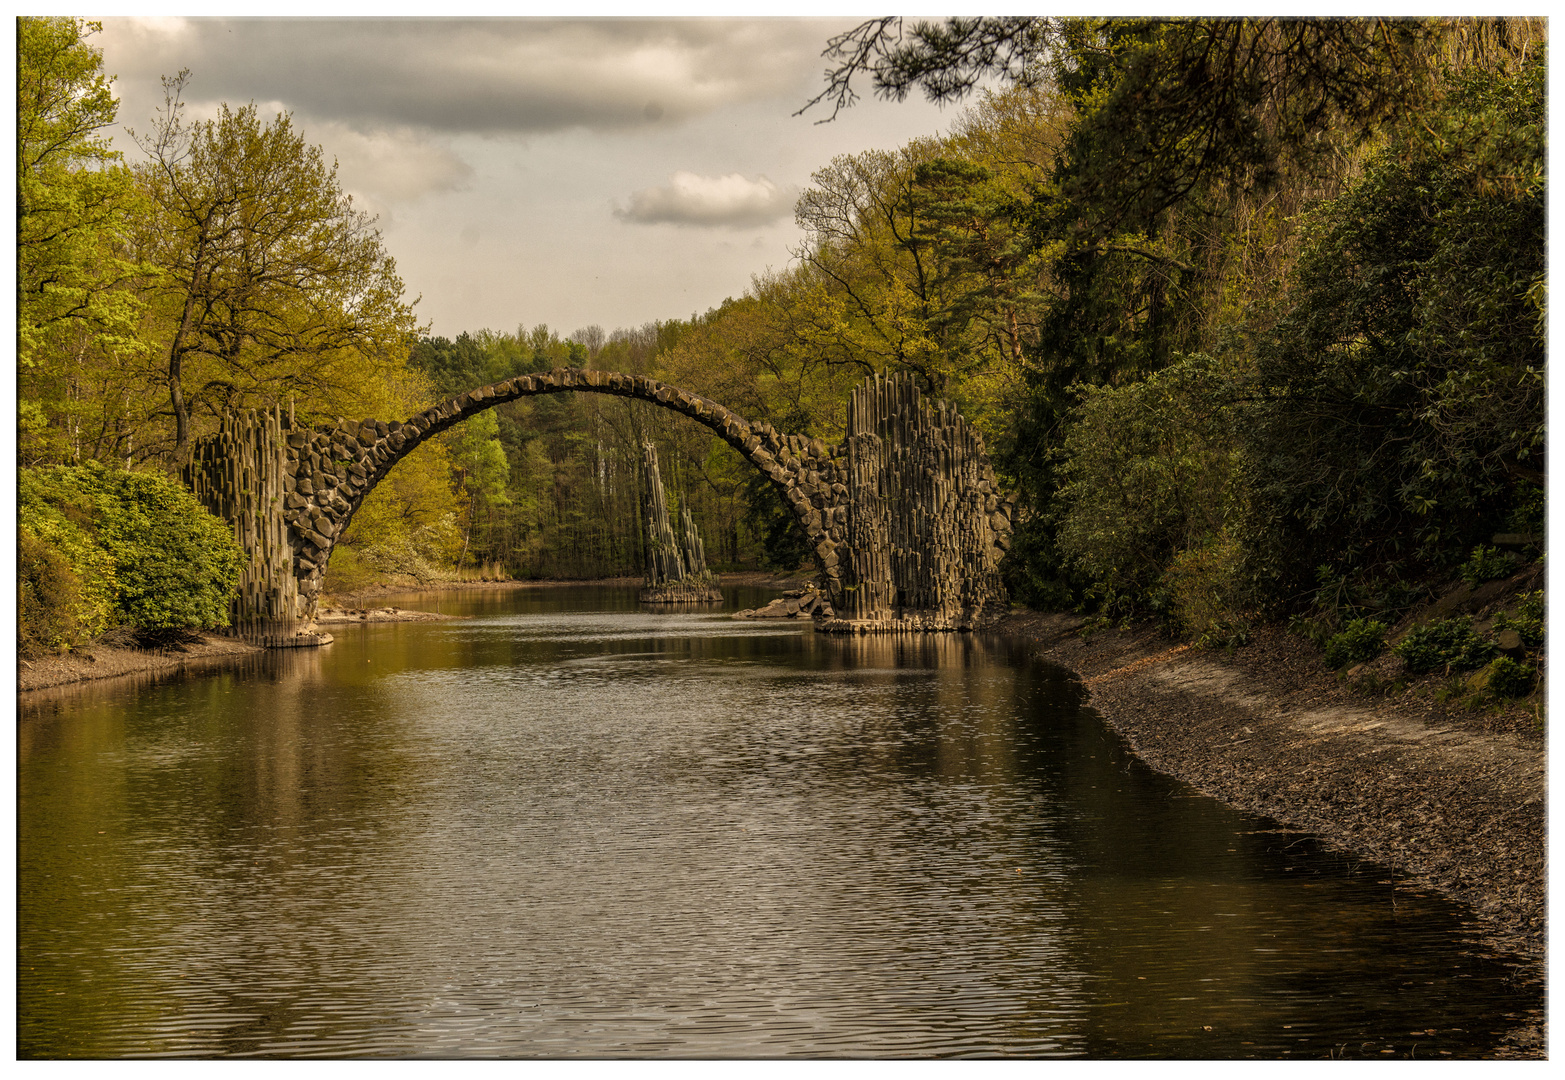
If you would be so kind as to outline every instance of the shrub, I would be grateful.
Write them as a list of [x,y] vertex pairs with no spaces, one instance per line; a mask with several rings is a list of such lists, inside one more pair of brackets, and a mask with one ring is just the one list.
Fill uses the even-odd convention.
[[1531,667],[1508,657],[1501,656],[1490,664],[1487,690],[1496,697],[1516,698],[1524,696],[1532,689],[1536,671]]
[[1382,649],[1386,627],[1378,620],[1359,618],[1351,621],[1338,633],[1329,638],[1325,647],[1326,663],[1333,668],[1340,668],[1350,663],[1366,661],[1378,655]]
[[1457,670],[1470,670],[1481,666],[1495,656],[1495,647],[1472,630],[1470,617],[1463,616],[1435,622],[1413,629],[1393,649],[1404,661],[1409,671],[1415,674],[1423,674],[1448,666]]
[[64,557],[40,540],[27,528],[19,528],[17,550],[18,598],[17,607],[18,650],[22,656],[29,657],[70,648],[84,640],[83,621],[79,614],[82,603],[82,583]]
[[1493,628],[1497,632],[1507,629],[1515,630],[1528,648],[1536,648],[1543,643],[1546,628],[1544,592],[1540,590],[1525,594],[1521,597],[1515,615],[1505,612],[1496,617]]
[[1190,575],[1175,568],[1177,561],[1208,558],[1180,553],[1202,549],[1210,537],[1224,534],[1225,523],[1244,498],[1233,427],[1233,363],[1194,353],[1134,384],[1080,387],[1080,399],[1066,433],[1060,468],[1058,549],[1066,568],[1081,573],[1092,585],[1105,586],[1138,598],[1167,571],[1178,577]]
[[381,573],[411,576],[422,584],[441,576],[440,566],[448,564],[460,546],[461,533],[452,514],[394,535],[384,537],[362,547],[357,554],[362,563]]
[[[18,473],[18,586],[19,600],[31,586],[36,606],[18,615],[46,621],[26,636],[31,650],[59,652],[98,635],[115,621],[114,598],[116,584],[114,560],[97,542],[94,526],[95,500],[77,485],[63,482],[58,470],[19,469]],[[74,581],[68,589],[59,577],[61,565]]]
[[1228,646],[1246,643],[1249,635],[1248,621],[1242,611],[1244,593],[1241,571],[1243,553],[1238,543],[1225,535],[1176,556],[1162,578],[1173,617],[1191,640],[1206,646]]
[[1461,567],[1460,574],[1471,586],[1476,586],[1486,581],[1504,578],[1512,572],[1514,561],[1509,555],[1501,552],[1496,548],[1481,545],[1473,549],[1472,555]]
[[18,476],[18,522],[64,561],[79,582],[74,617],[75,629],[64,637],[78,639],[95,635],[114,622],[154,632],[227,625],[229,605],[240,575],[242,554],[227,525],[209,513],[178,481],[158,473],[109,469],[94,463],[82,466],[23,469]]
[[1257,396],[1240,426],[1246,459],[1254,463],[1252,500],[1275,516],[1284,562],[1303,568],[1327,559],[1371,567],[1400,559],[1434,570],[1458,559],[1508,515],[1532,518],[1536,486],[1517,485],[1512,474],[1542,468],[1545,438],[1547,341],[1545,335],[1547,70],[1540,54],[1514,75],[1469,71],[1439,105],[1386,132],[1388,140],[1338,196],[1316,204],[1296,220],[1300,245],[1273,330],[1256,336]]
[[243,556],[227,524],[205,510],[192,494],[176,481],[159,473],[103,470],[105,493],[100,502],[99,538],[116,562],[116,609],[122,620],[143,630],[190,629],[228,625],[230,601],[238,582]]

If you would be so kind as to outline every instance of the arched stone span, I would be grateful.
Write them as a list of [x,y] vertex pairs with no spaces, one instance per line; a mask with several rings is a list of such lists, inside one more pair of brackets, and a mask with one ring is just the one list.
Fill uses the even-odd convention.
[[644,376],[566,368],[512,378],[471,391],[402,421],[345,421],[301,431],[282,410],[228,416],[219,434],[200,443],[185,479],[209,508],[232,523],[249,559],[234,619],[253,638],[279,643],[313,620],[329,554],[365,498],[398,462],[426,439],[488,408],[522,397],[561,392],[593,392],[640,399],[681,413],[713,430],[776,484],[807,537],[834,608],[849,619],[839,629],[953,629],[970,627],[984,610],[1005,596],[998,577],[998,560],[1010,541],[1010,507],[1000,498],[980,440],[946,404],[925,406],[909,378],[868,380],[849,407],[849,436],[838,446],[751,422],[716,402]]
[[403,422],[364,421],[317,428],[313,433],[290,432],[286,439],[292,484],[285,480],[284,519],[296,536],[296,566],[304,594],[317,595],[321,573],[333,546],[364,499],[397,463],[425,440],[491,407],[524,397],[565,392],[592,392],[638,399],[670,409],[707,426],[774,482],[805,532],[827,581],[841,584],[835,549],[842,539],[831,526],[832,512],[847,492],[838,479],[839,492],[832,490],[835,470],[828,447],[820,440],[782,434],[767,424],[754,424],[716,402],[644,376],[566,368],[524,375],[479,388],[428,409]]

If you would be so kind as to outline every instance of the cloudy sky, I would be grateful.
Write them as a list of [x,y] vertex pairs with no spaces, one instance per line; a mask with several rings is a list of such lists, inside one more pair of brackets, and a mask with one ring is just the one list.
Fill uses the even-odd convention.
[[791,115],[821,88],[825,39],[855,24],[854,19],[224,19],[103,17],[104,31],[96,40],[121,102],[115,145],[136,156],[124,127],[146,131],[162,101],[161,77],[190,69],[185,96],[192,117],[212,116],[218,103],[256,103],[264,116],[287,110],[306,137],[339,161],[342,186],[373,213],[421,315],[437,334],[545,323],[562,334],[596,322],[607,330],[703,311],[746,290],[752,273],[785,266],[800,237],[791,208],[810,175],[836,155],[896,146],[947,129],[957,114],[914,99],[900,104],[866,100],[828,124],[814,124],[825,112]]

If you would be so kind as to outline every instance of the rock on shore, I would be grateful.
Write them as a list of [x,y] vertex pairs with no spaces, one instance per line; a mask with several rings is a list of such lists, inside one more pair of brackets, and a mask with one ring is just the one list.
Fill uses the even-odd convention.
[[468,617],[394,607],[362,608],[340,608],[323,606],[318,610],[316,621],[318,625],[331,624],[335,625],[364,622],[410,622],[441,621]]

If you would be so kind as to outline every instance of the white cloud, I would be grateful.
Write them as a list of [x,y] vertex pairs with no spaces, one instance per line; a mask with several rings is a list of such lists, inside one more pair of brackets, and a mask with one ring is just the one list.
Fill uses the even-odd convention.
[[666,186],[639,190],[631,195],[628,206],[614,208],[614,215],[622,220],[642,224],[666,223],[693,226],[743,228],[770,224],[791,215],[798,192],[792,187],[782,188],[763,175],[750,180],[737,172],[717,177],[707,177],[680,170],[672,175]]

